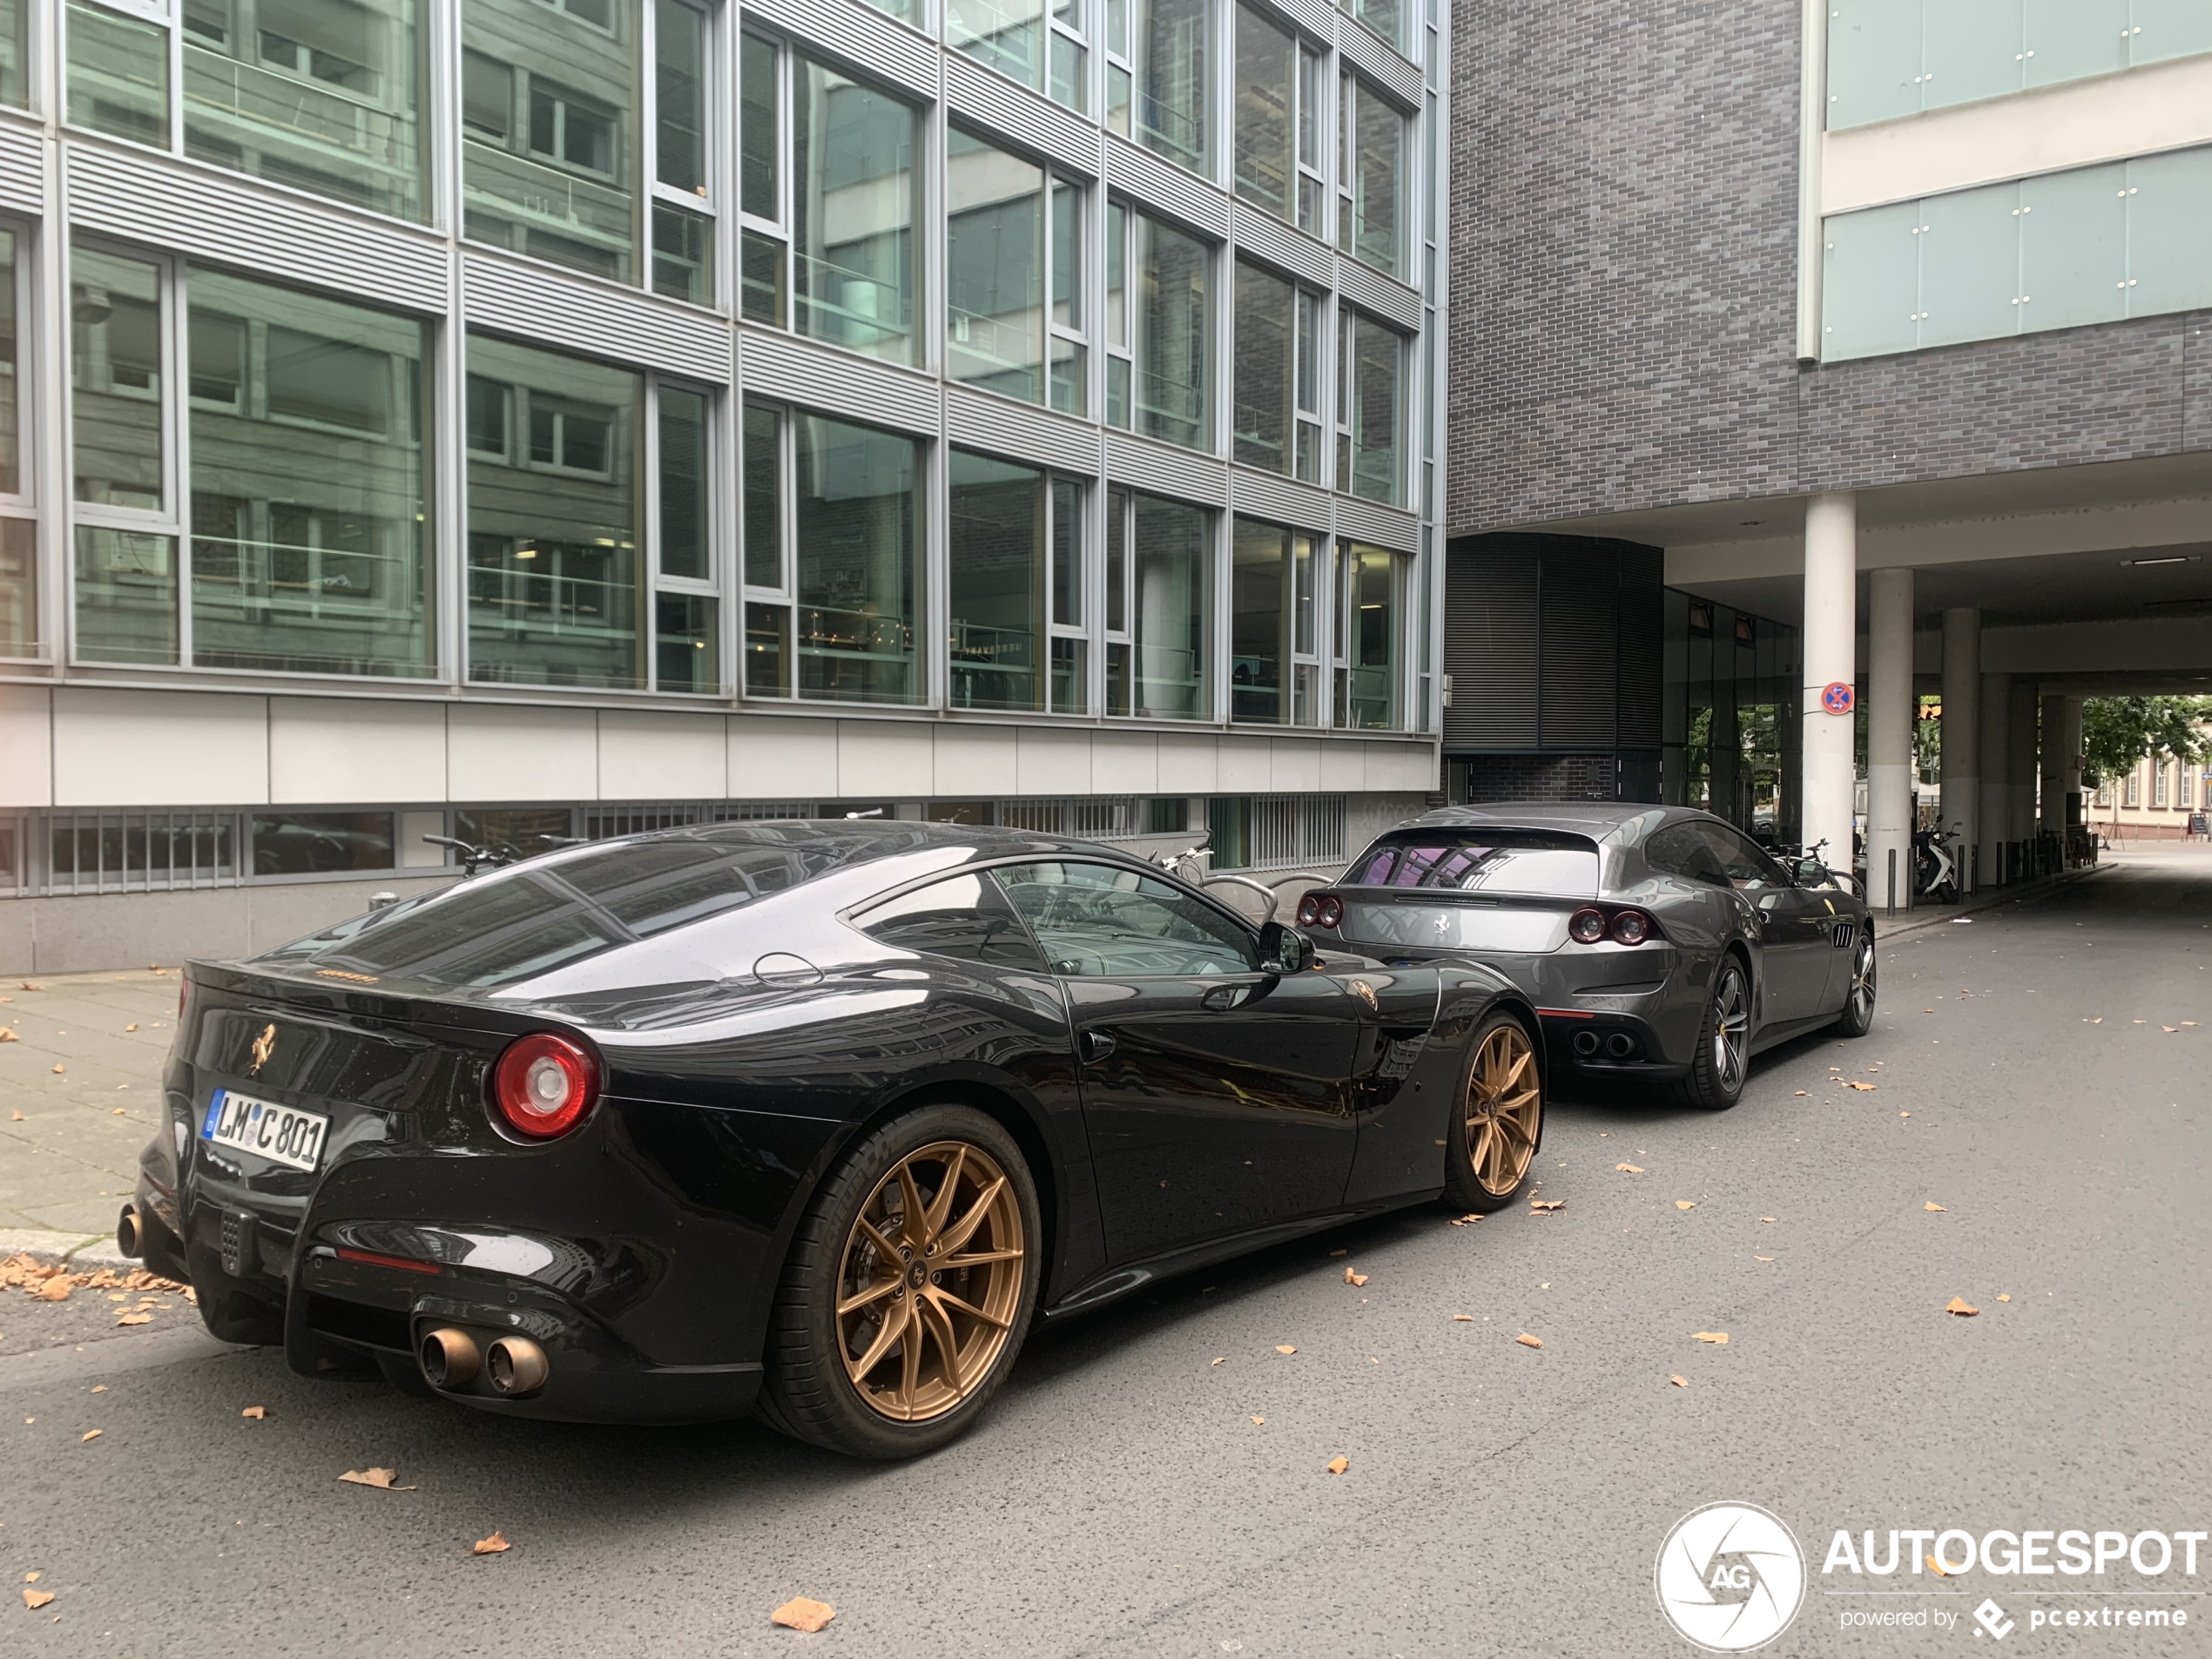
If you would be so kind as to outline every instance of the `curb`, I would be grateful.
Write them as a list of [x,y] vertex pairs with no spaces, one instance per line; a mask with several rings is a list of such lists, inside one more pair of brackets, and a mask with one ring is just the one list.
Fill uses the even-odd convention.
[[0,1258],[23,1253],[44,1264],[64,1264],[76,1271],[94,1271],[104,1267],[124,1272],[144,1266],[144,1263],[123,1256],[110,1234],[86,1235],[44,1230],[0,1229]]
[[1912,913],[1907,911],[1893,921],[1884,921],[1878,911],[1872,913],[1878,927],[1878,939],[1885,941],[1908,933],[1945,924],[1955,919],[2047,894],[2067,883],[2088,878],[2107,867],[2098,865],[2060,873],[2028,882],[1991,890],[1987,896],[1947,910],[1946,914],[1911,921]]

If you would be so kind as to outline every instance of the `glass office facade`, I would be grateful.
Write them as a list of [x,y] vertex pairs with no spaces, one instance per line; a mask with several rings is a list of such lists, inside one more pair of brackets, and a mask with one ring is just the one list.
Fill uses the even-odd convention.
[[1661,779],[1662,801],[1710,810],[1767,842],[1796,843],[1800,796],[1802,664],[1798,629],[1673,589],[1664,593]]

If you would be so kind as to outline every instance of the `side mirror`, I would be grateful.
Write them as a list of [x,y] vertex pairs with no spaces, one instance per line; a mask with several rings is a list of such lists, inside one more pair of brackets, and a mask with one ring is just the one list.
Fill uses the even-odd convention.
[[1312,940],[1280,921],[1269,921],[1261,929],[1259,946],[1259,969],[1263,972],[1283,976],[1305,971],[1312,967],[1317,955]]
[[1818,887],[1831,885],[1831,873],[1824,865],[1815,860],[1807,859],[1798,860],[1795,866],[1794,877],[1797,885],[1801,887]]

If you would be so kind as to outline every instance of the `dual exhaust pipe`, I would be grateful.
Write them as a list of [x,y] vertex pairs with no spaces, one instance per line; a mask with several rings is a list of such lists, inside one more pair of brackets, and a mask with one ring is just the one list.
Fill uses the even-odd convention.
[[526,1396],[541,1389],[550,1374],[550,1362],[541,1345],[528,1338],[512,1334],[502,1335],[481,1348],[475,1336],[459,1327],[447,1326],[432,1330],[422,1337],[417,1354],[424,1379],[435,1388],[446,1392],[467,1388],[482,1376],[494,1394],[512,1399]]
[[1585,1030],[1577,1033],[1573,1041],[1575,1053],[1583,1058],[1594,1058],[1602,1051],[1608,1059],[1627,1060],[1636,1056],[1639,1046],[1635,1038],[1627,1032],[1616,1031],[1602,1037],[1595,1031]]

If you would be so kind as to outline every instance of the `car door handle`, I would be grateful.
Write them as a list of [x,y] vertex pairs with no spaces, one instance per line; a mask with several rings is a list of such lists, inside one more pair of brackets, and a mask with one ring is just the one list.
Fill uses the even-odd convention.
[[1085,1031],[1081,1035],[1080,1047],[1083,1061],[1094,1063],[1103,1061],[1114,1053],[1116,1046],[1115,1038],[1109,1034],[1096,1031]]

